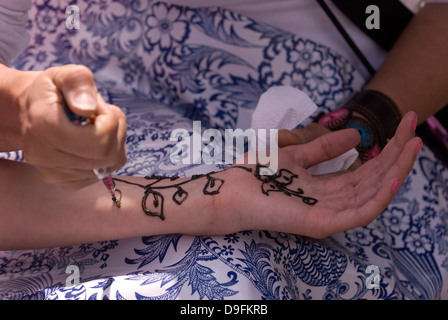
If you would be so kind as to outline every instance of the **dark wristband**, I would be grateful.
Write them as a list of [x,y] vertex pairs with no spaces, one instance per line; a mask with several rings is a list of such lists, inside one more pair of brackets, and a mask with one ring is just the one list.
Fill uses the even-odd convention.
[[361,142],[357,147],[361,160],[365,162],[378,155],[380,151],[384,148],[388,141],[393,137],[402,117],[401,113],[395,103],[386,95],[380,92],[372,90],[369,90],[355,93],[351,98],[338,109],[328,114],[321,114],[315,121],[333,131],[348,128],[353,128],[358,130],[361,135]]
[[388,141],[393,137],[400,122],[402,117],[401,113],[394,101],[386,95],[378,91],[372,90],[368,90],[354,94],[350,100],[341,107],[357,113],[368,119],[377,130],[378,135],[378,141],[382,150]]

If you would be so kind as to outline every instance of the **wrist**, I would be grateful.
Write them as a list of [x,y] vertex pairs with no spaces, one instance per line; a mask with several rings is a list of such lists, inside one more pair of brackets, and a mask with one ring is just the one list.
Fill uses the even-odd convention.
[[[241,231],[241,219],[238,206],[234,204],[239,202],[237,198],[241,193],[241,189],[235,190],[237,185],[239,189],[242,176],[238,176],[234,170],[225,170],[218,172],[212,172],[208,174],[195,175],[185,178],[152,176],[144,178],[138,177],[127,177],[123,179],[117,175],[114,179],[117,187],[123,195],[120,211],[130,211],[140,222],[135,224],[142,234],[156,234],[173,234],[178,233],[194,235],[220,235]],[[131,234],[125,234],[124,237],[131,236]]]
[[374,126],[377,131],[379,143],[381,148],[384,148],[385,144],[394,136],[397,128],[402,118],[402,114],[393,100],[385,94],[376,90],[365,90],[354,95],[348,102],[343,105],[343,107],[361,116]]
[[402,117],[401,113],[394,101],[384,94],[378,91],[372,90],[363,91],[355,93],[352,97],[337,110],[325,115],[321,115],[315,121],[333,131],[348,128],[353,128],[358,130],[361,136],[360,144],[356,148],[360,154],[361,161],[365,162],[378,155],[385,146],[389,140],[393,137]]
[[245,205],[251,202],[246,199],[251,196],[249,188],[245,187],[247,179],[247,172],[238,168],[234,169],[230,168],[214,174],[215,177],[224,181],[218,195],[210,197],[209,206],[208,226],[206,232],[208,233],[221,234],[225,234],[237,232],[245,230],[249,223],[246,221],[248,217],[247,215],[248,211]]

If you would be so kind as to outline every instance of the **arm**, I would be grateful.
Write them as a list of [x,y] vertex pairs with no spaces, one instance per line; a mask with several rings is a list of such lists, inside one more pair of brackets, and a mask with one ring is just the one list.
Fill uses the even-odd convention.
[[[195,178],[164,180],[152,185],[151,193],[145,197],[145,190],[135,184],[146,186],[154,181],[136,177],[118,177],[117,184],[123,195],[122,205],[119,210],[105,194],[104,186],[98,183],[74,193],[65,191],[41,181],[35,168],[26,164],[0,160],[0,250],[50,247],[106,240],[171,233],[180,233],[194,235],[218,235],[247,230],[269,230],[291,233],[320,238],[351,228],[368,224],[380,214],[392,200],[399,187],[411,170],[421,143],[420,139],[414,137],[413,123],[416,119],[415,113],[409,113],[403,120],[396,134],[380,156],[352,172],[315,176],[310,176],[305,169],[316,164],[335,157],[350,149],[359,142],[359,135],[354,129],[343,130],[323,136],[307,144],[289,146],[279,150],[278,172],[272,176],[261,176],[255,165],[234,166],[227,170]],[[162,199],[164,220],[144,214],[142,204],[160,214]],[[179,192],[179,185],[183,191]]]
[[[402,115],[410,111],[416,112],[418,116],[418,124],[423,122],[429,117],[448,104],[448,39],[446,32],[448,25],[448,4],[438,4],[432,3],[425,6],[413,19],[394,46],[377,72],[366,86],[364,90],[377,90],[389,96],[396,104]],[[283,146],[300,143],[306,143],[330,131],[324,127],[314,123],[304,129],[296,129],[291,131],[283,130],[279,132],[279,145]],[[357,166],[361,165],[358,160]]]
[[414,110],[418,115],[420,124],[448,104],[448,38],[446,33],[448,29],[448,4],[440,4],[432,3],[425,6],[413,19],[400,37],[375,75],[367,85],[366,89],[377,90],[384,93],[394,100],[402,114]]

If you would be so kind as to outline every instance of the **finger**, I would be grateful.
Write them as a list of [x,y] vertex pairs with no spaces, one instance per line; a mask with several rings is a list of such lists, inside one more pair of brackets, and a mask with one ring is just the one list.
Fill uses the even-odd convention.
[[[114,114],[118,122],[116,145],[118,154],[121,156],[121,161],[116,161],[124,164],[126,161],[126,153],[125,146],[126,142],[127,124],[126,117],[122,110],[117,106],[109,104],[99,95],[98,96],[99,101],[98,108],[99,114],[103,114],[108,112]],[[107,111],[104,110],[105,107]]]
[[[371,160],[353,172],[337,176],[333,175],[326,175],[329,179],[313,179],[320,182],[314,185],[316,194],[325,190],[325,196],[320,204],[326,207],[329,219],[328,228],[330,234],[356,227],[367,225],[377,217],[392,201],[398,189],[403,183],[411,170],[413,166],[422,142],[420,138],[413,137],[415,114],[410,113],[405,116],[397,131],[396,135],[389,143],[388,147],[383,150],[382,156]],[[337,212],[331,216],[331,211]]]
[[362,162],[360,158],[358,157],[349,168],[348,170],[351,171],[353,171],[359,168],[362,164]]
[[327,134],[297,148],[294,154],[297,162],[304,168],[308,168],[317,164],[334,158],[356,147],[360,140],[360,135],[358,131],[354,129],[344,129]]
[[294,133],[290,130],[283,129],[278,131],[278,145],[280,148],[291,145],[300,144],[301,144],[301,141],[298,135]]
[[59,185],[63,190],[72,191],[77,191],[94,184],[96,183],[100,183],[101,182],[97,179],[84,179],[86,180],[70,181],[61,182]]
[[[58,167],[79,170],[91,170],[94,168],[118,166],[119,163],[104,161],[104,159],[98,160],[81,157],[71,154],[52,148],[47,145],[38,145],[31,147],[27,147],[24,152],[24,157],[27,162],[36,166],[43,167]],[[38,149],[38,152],[31,149],[33,148]],[[113,170],[119,169],[117,168]]]
[[[363,191],[358,194],[358,201],[361,203],[366,203],[376,198],[378,193],[380,193],[385,187],[384,183],[390,180],[394,183],[397,182],[399,187],[404,182],[413,166],[415,160],[417,147],[421,142],[421,138],[413,138],[405,145],[399,156],[395,160],[392,165],[382,165],[387,169],[382,172],[377,171],[376,177],[370,176],[359,183],[358,191]],[[392,194],[388,194],[391,196],[388,200],[392,201]],[[376,203],[381,204],[378,198]],[[392,188],[385,188],[390,190]]]
[[122,109],[117,106],[109,104],[99,95],[98,96],[99,101],[98,106],[98,111],[100,115],[108,113],[113,114],[118,121],[117,126],[116,134],[117,134],[115,141],[113,143],[113,148],[114,152],[112,156],[114,160],[114,165],[110,166],[109,168],[111,172],[116,170],[120,168],[126,164],[127,160],[126,146],[127,128],[127,123],[126,116],[123,112]]
[[87,117],[97,112],[97,90],[92,72],[87,67],[80,65],[64,65],[66,66],[49,68],[46,72],[50,74],[51,79],[63,96],[67,105],[72,112],[80,116]]
[[126,124],[124,119],[124,115],[119,116],[115,106],[107,105],[101,106],[103,102],[99,102],[98,105],[100,113],[97,116],[94,124],[80,127],[75,125],[71,126],[67,126],[63,132],[59,133],[59,139],[54,143],[58,150],[64,153],[73,155],[82,158],[93,160],[103,161],[103,166],[109,166],[113,165],[117,162],[121,162],[122,155],[125,141],[126,131]]
[[[417,120],[417,116],[415,112],[408,112],[403,118],[398,127],[394,136],[378,156],[357,167],[356,173],[360,176],[366,177],[366,181],[370,183],[376,183],[372,180],[381,178],[396,161],[407,142],[415,136],[415,124]],[[339,172],[338,173],[322,175],[320,178],[324,180],[332,177],[342,175]],[[349,176],[345,175],[343,176],[349,180],[356,180]],[[337,185],[332,185],[336,188],[341,188]]]
[[[364,203],[358,206],[359,209],[355,210],[350,210],[344,211],[337,215],[339,217],[332,222],[340,229],[349,227],[350,228],[367,225],[370,223],[382,213],[392,201],[395,196],[398,189],[401,186],[412,169],[422,142],[420,138],[414,138],[406,144],[400,156],[376,188],[371,187],[376,190],[375,195],[369,195],[367,197],[358,197],[359,201]],[[344,224],[339,224],[337,220],[347,222]]]
[[389,141],[385,147],[379,155],[365,164],[378,168],[380,167],[387,168],[392,166],[395,161],[398,157],[401,152],[408,141],[412,139],[415,135],[415,123],[417,123],[417,114],[414,112],[409,112],[405,114],[400,123],[393,138]]
[[330,130],[316,123],[312,123],[304,128],[300,129],[287,130],[283,129],[278,132],[278,143],[279,147],[284,147],[289,145],[302,144],[310,142],[315,139],[321,136],[330,132]]
[[396,167],[397,162],[404,149],[407,144],[415,135],[415,128],[414,124],[417,120],[417,115],[413,112],[408,112],[403,118],[398,127],[394,136],[378,156],[370,160],[355,171],[359,177],[363,177],[365,185],[374,185],[388,173],[392,167]]
[[82,181],[86,181],[90,180],[92,182],[98,180],[92,170],[68,169],[64,168],[44,167],[37,167],[42,180],[50,184],[60,184],[64,183]]

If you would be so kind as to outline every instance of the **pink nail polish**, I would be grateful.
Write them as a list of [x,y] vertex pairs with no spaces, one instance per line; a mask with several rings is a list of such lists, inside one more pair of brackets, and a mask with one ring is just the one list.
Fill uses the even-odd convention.
[[398,190],[401,184],[402,183],[398,180],[394,182],[392,190],[394,194],[395,193],[398,191]]
[[413,125],[413,129],[415,132],[417,125],[417,119],[414,119],[412,125]]
[[422,143],[420,142],[417,148],[416,153],[418,155],[422,147]]

